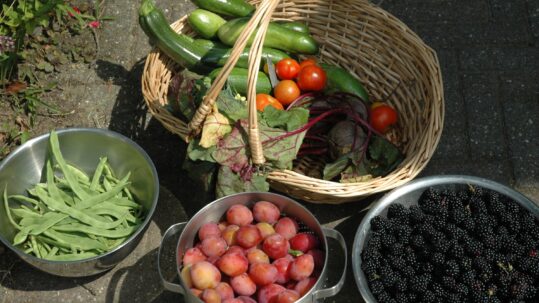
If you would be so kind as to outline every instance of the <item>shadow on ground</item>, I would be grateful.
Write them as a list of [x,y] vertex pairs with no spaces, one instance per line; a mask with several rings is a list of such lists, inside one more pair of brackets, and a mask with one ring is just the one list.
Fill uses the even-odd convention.
[[149,114],[143,98],[140,80],[142,76],[145,57],[135,64],[131,70],[127,70],[120,65],[105,61],[98,62],[98,75],[103,79],[118,79],[114,84],[120,86],[120,90],[111,114],[109,129],[122,133],[137,142],[149,155],[156,167],[161,185],[167,188],[178,198],[189,197],[188,202],[183,206],[190,217],[213,198],[208,195],[190,179],[186,175],[182,169],[182,165],[185,155],[186,145],[180,137],[173,134],[162,126],[161,122]]

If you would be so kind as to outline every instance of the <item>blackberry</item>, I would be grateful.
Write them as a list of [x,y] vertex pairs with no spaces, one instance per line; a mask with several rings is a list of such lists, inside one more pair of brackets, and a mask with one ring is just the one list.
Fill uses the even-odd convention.
[[393,203],[395,204],[391,204],[388,208],[387,214],[387,218],[391,219],[395,219],[400,221],[402,222],[406,222],[409,218],[409,211],[404,205],[397,203]]
[[440,253],[441,252],[437,252],[433,254],[432,253],[431,259],[432,263],[436,266],[442,266],[445,262],[445,258],[444,254]]
[[460,294],[464,296],[465,296],[469,293],[469,289],[466,285],[462,283],[458,283],[456,286],[456,287],[455,291]]
[[469,216],[464,209],[455,209],[448,212],[448,222],[454,223],[456,224],[460,224],[467,218],[469,218]]
[[408,292],[407,295],[410,302],[417,302],[418,298],[418,295],[417,294],[412,292]]
[[395,282],[399,279],[399,277],[396,272],[395,272],[390,269],[380,272],[380,278],[385,287],[388,288],[392,287]]
[[428,223],[424,223],[417,226],[417,233],[427,239],[428,238],[435,233],[436,233],[436,230],[433,225],[432,225]]
[[475,228],[475,222],[472,217],[467,217],[461,222],[460,226],[465,230],[472,233]]
[[488,212],[486,204],[484,200],[480,197],[473,196],[470,200],[469,205],[470,209],[473,214],[487,214]]
[[406,292],[408,289],[408,282],[406,278],[403,278],[395,282],[395,284],[394,287],[397,292]]
[[483,246],[480,242],[470,238],[467,238],[463,244],[465,249],[470,255],[477,256],[481,255],[483,248]]
[[377,297],[376,296],[377,302],[384,303],[390,303],[395,302],[395,301],[389,293],[384,291],[385,292],[379,293]]
[[474,294],[473,292],[471,298],[473,303],[489,303],[489,298],[488,294],[481,292],[475,292]]
[[407,293],[399,292],[395,294],[395,301],[398,303],[408,303],[409,301]]
[[390,249],[396,242],[396,238],[391,234],[385,233],[381,235],[382,248]]
[[379,216],[374,216],[376,217],[372,218],[370,222],[372,232],[373,231],[386,232],[389,228],[391,224],[391,222],[386,218]]
[[507,201],[505,205],[506,205],[506,210],[508,213],[517,214],[521,211],[521,206],[517,203],[509,199],[505,200]]
[[437,282],[433,282],[431,285],[431,289],[432,291],[435,295],[437,297],[437,302],[439,302],[438,300],[440,300],[445,297],[447,293],[443,286]]
[[504,203],[501,200],[500,194],[496,192],[491,191],[488,196],[487,201],[487,208],[490,214],[497,216],[501,214],[505,213],[506,208]]
[[366,261],[362,262],[361,267],[362,270],[366,275],[375,274],[377,270],[378,266],[378,265],[375,261],[371,259],[367,259]]
[[396,257],[405,255],[405,248],[403,244],[397,242],[389,248],[390,249],[386,251],[389,252],[389,255]]
[[498,255],[494,250],[486,248],[484,250],[482,255],[485,259],[487,261],[490,263],[496,263],[501,260],[498,260]]
[[481,237],[483,235],[492,233],[492,229],[491,220],[487,214],[480,214],[475,217],[475,233],[479,236]]
[[394,234],[395,234],[396,237],[398,242],[403,244],[407,244],[409,243],[412,232],[412,228],[408,225],[403,225],[396,229]]
[[476,280],[476,273],[473,271],[465,271],[462,275],[461,277],[462,281],[465,285],[471,286]]
[[535,257],[525,257],[518,261],[518,266],[521,271],[526,272],[531,274],[535,274],[535,278],[539,278],[539,258]]
[[450,303],[461,303],[462,301],[462,300],[461,296],[457,293],[449,293],[446,298],[445,301],[445,302]]
[[433,272],[435,268],[433,264],[429,262],[425,262],[421,264],[421,271],[425,273],[429,273]]
[[422,297],[421,295],[422,301],[420,302],[429,303],[437,302],[436,297],[436,295],[430,290],[425,290],[427,291],[423,292]]
[[457,261],[453,260],[449,260],[445,263],[444,270],[445,275],[452,277],[455,277],[459,275],[460,271],[459,265],[458,265]]
[[464,249],[460,244],[456,243],[449,248],[448,254],[452,257],[459,259],[463,258],[465,254],[465,250]]
[[381,234],[378,232],[373,232],[370,237],[367,243],[367,247],[379,250],[382,246]]
[[416,235],[412,235],[411,238],[410,244],[411,244],[413,248],[419,249],[424,248],[426,244],[425,240],[423,236],[419,234],[414,234]]
[[418,205],[411,205],[409,209],[409,214],[410,222],[415,224],[420,223],[424,221],[425,215]]
[[521,300],[530,299],[534,298],[537,292],[537,288],[533,285],[526,283],[516,283],[512,285],[511,284],[510,292],[511,290],[511,295],[516,299]]
[[442,284],[445,288],[447,290],[452,291],[456,291],[457,287],[457,283],[458,284],[455,278],[450,276],[442,276],[441,278]]
[[373,295],[377,295],[380,294],[385,291],[385,288],[383,284],[380,280],[374,280],[369,283],[369,288]]
[[460,266],[464,271],[471,270],[473,266],[473,259],[469,257],[465,256],[466,257],[461,258],[459,264],[460,262]]
[[415,276],[416,274],[416,270],[411,266],[407,266],[401,271],[403,276],[407,278],[411,278]]
[[402,271],[406,266],[407,265],[405,259],[402,257],[395,257],[390,260],[391,265],[394,270],[397,270]]
[[414,292],[421,293],[425,292],[428,288],[429,284],[432,280],[432,276],[431,276],[427,274],[421,274],[423,275],[419,275],[412,277],[409,281],[409,289]]

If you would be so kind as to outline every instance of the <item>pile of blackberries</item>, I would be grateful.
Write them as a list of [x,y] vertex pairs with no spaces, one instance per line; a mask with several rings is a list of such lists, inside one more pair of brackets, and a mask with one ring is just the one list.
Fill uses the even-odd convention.
[[388,208],[387,217],[377,216],[371,220],[371,233],[362,255],[361,268],[368,280],[369,288],[379,303],[392,302],[449,302],[453,303],[474,302],[494,303],[539,302],[539,219],[511,199],[496,192],[475,186],[470,186],[464,189],[443,189],[429,188],[419,197],[418,204],[407,208],[400,204],[393,204]]

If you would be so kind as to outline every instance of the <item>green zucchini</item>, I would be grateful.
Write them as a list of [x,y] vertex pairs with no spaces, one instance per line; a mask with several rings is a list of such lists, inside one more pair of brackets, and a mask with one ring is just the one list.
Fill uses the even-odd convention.
[[[232,52],[232,48],[224,47],[220,43],[209,40],[199,39],[195,39],[194,43],[204,47],[207,51],[201,59],[202,63],[215,66],[223,66],[229,58]],[[261,67],[266,62],[264,58],[270,58],[275,65],[279,61],[285,58],[289,58],[288,54],[279,50],[266,47],[263,47],[262,52],[262,56]],[[235,67],[248,68],[248,62],[250,47],[246,47],[241,53]]]
[[325,89],[324,89],[326,93],[339,92],[345,92],[359,96],[363,101],[369,103],[369,97],[367,92],[363,86],[360,81],[343,68],[336,66],[322,63],[320,65],[326,73],[327,80]]
[[211,39],[215,37],[218,29],[227,21],[220,16],[214,13],[207,10],[201,9],[196,9],[190,13],[188,17],[188,21],[192,28],[196,32],[201,36],[207,39]]
[[255,7],[243,0],[192,0],[193,3],[199,7],[213,12],[222,15],[234,17],[244,17],[250,15],[254,11]]
[[310,32],[308,27],[305,23],[297,21],[285,21],[276,23],[283,27],[294,30],[295,31],[307,34],[311,33]]
[[[247,89],[248,69],[243,68],[234,67],[227,78],[227,84],[234,90],[238,93],[245,96],[247,93]],[[267,75],[262,72],[258,72],[258,79],[256,85],[256,93],[263,93],[268,94],[271,92],[272,88],[270,81]],[[208,75],[211,79],[213,81],[217,76],[222,69],[223,68],[217,68]]]
[[[269,24],[264,42],[264,46],[274,48],[293,53],[309,54],[312,55],[318,53],[318,44],[310,35],[293,30],[272,22]],[[249,20],[249,18],[237,18],[229,21],[220,27],[217,34],[220,40],[225,44],[231,46],[234,44]],[[250,45],[254,37],[254,32],[247,44]]]
[[143,0],[139,12],[139,23],[146,34],[155,45],[164,53],[183,67],[195,72],[206,73],[212,68],[201,63],[201,58],[207,51],[200,46],[193,43],[193,39],[185,35],[176,33],[170,26],[161,10],[154,6],[153,0]]

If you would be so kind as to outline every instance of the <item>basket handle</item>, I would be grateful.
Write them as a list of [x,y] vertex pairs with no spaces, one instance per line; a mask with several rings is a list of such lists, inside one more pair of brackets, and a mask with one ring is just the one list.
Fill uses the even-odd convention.
[[248,41],[254,32],[256,32],[249,54],[248,63],[248,85],[247,96],[249,120],[249,128],[248,133],[251,158],[254,164],[263,164],[265,160],[260,139],[257,120],[256,99],[256,86],[262,51],[263,43],[272,14],[280,0],[263,0],[260,4],[233,46],[231,55],[214,81],[188,125],[189,132],[191,137],[195,136],[201,131],[202,125],[207,116],[214,110],[215,101],[227,80],[228,76],[238,60],[241,53],[246,46]]

